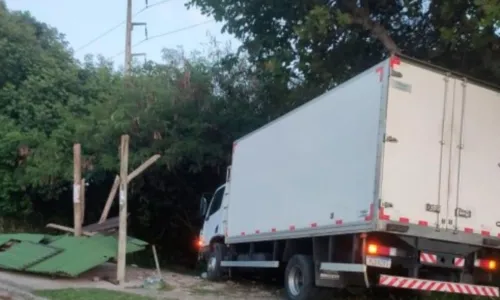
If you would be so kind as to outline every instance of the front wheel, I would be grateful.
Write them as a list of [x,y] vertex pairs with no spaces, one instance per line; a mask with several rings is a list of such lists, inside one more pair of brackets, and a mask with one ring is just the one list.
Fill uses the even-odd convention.
[[211,281],[220,281],[223,276],[223,271],[221,266],[221,262],[224,255],[224,247],[221,243],[216,243],[212,245],[210,253],[208,256],[206,267],[207,269],[207,279]]
[[331,298],[331,291],[325,289],[321,289],[315,286],[315,272],[313,259],[309,256],[303,255],[294,255],[288,262],[285,272],[285,288],[288,300],[318,300]]

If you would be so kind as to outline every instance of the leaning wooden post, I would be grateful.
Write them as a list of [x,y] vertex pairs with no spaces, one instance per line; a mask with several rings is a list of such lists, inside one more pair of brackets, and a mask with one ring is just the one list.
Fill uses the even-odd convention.
[[[111,207],[120,183],[120,176],[117,175],[107,199],[106,203],[101,215],[100,219],[98,223],[101,224],[106,221]],[[130,183],[131,181],[160,158],[160,155],[156,154],[150,158],[127,176],[127,183]]]
[[80,190],[81,186],[81,144],[74,144],[73,150],[74,158],[74,180],[73,193],[74,215],[74,236],[81,236],[82,227],[81,216],[82,218],[81,211],[81,200],[80,202],[81,192]]
[[120,183],[120,177],[117,175],[113,184],[111,190],[109,194],[104,208],[101,215],[100,219],[98,223],[101,224],[106,221],[108,215],[112,205],[114,199]]
[[127,230],[127,187],[128,179],[127,181],[128,169],[129,143],[129,135],[122,135],[121,139],[120,156],[120,178],[119,201],[119,231],[117,263],[117,280],[120,285],[125,284],[126,256]]

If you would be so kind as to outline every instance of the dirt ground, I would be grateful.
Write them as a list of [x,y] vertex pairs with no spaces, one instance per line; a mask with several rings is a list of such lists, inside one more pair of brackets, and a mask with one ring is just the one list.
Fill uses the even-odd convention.
[[40,276],[0,271],[0,290],[8,290],[17,299],[41,299],[29,293],[36,290],[46,290],[72,288],[99,288],[129,292],[166,300],[186,300],[247,299],[251,300],[256,299],[268,300],[275,299],[283,299],[280,295],[281,291],[276,287],[264,286],[255,282],[246,281],[237,283],[232,281],[221,283],[208,282],[200,277],[171,272],[162,271],[162,275],[167,285],[163,290],[146,289],[142,287],[144,280],[150,276],[156,275],[156,271],[134,267],[127,267],[127,283],[124,288],[107,281],[116,277],[116,265],[106,264],[80,276],[76,279],[56,279]]

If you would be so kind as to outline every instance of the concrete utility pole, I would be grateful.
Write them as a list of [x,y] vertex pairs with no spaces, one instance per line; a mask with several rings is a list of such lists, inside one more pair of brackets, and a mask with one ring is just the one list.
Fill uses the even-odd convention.
[[131,48],[132,30],[133,27],[132,22],[132,0],[127,0],[126,24],[126,30],[125,51],[125,74],[128,75],[130,71],[132,58]]
[[[125,63],[124,67],[125,75],[129,75],[132,67],[132,58],[135,56],[145,56],[145,53],[132,53],[132,31],[135,26],[145,26],[145,38],[148,39],[147,27],[147,23],[143,22],[132,22],[132,0],[127,0],[126,25],[126,30],[125,53]],[[148,1],[146,1],[146,7],[148,7]]]

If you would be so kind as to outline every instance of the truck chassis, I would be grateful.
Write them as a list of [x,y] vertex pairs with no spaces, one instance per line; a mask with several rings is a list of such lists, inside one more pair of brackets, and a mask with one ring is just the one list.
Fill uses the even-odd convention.
[[[333,235],[233,244],[225,245],[222,240],[216,241],[203,249],[200,258],[207,261],[207,275],[210,280],[219,280],[236,268],[267,269],[272,268],[283,272],[285,287],[288,299],[321,299],[332,296],[336,290],[343,289],[353,292],[361,292],[373,288],[393,288],[425,292],[439,292],[479,296],[500,297],[498,284],[500,278],[496,268],[500,258],[500,251],[475,245],[434,240],[426,238],[407,236],[398,233],[372,231],[374,232]],[[404,225],[393,224],[395,230],[404,230]]]

